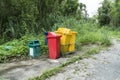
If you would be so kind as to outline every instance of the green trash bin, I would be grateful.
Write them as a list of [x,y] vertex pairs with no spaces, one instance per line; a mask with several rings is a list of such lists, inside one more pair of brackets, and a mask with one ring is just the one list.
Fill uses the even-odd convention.
[[40,55],[40,42],[37,40],[32,40],[34,41],[30,41],[29,46],[29,56],[33,58],[38,58]]

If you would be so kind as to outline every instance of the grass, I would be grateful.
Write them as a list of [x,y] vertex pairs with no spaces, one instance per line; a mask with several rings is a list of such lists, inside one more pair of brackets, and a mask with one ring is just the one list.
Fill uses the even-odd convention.
[[5,79],[0,77],[0,80],[7,80],[9,79]]
[[65,22],[60,24],[62,25],[58,24],[55,24],[55,28],[64,27],[71,28],[69,29],[73,30],[77,32],[77,37],[76,41],[77,43],[82,45],[91,44],[97,44],[98,43],[102,45],[107,46],[111,45],[110,39],[110,35],[108,30],[104,27],[100,28],[97,24],[89,22],[84,22],[80,21],[82,22],[76,20],[72,18],[70,19],[69,19],[65,21],[63,21]]
[[28,79],[31,80],[45,80],[47,78],[51,77],[51,76],[56,74],[57,73],[63,69],[60,67],[56,67],[56,68],[46,71],[40,76],[36,77],[32,79]]
[[47,46],[43,44],[45,43],[44,40],[44,36],[38,35],[34,37],[34,35],[26,35],[22,37],[23,38],[13,40],[13,41],[8,42],[2,45],[0,45],[0,63],[3,62],[9,62],[14,59],[20,59],[21,57],[21,61],[23,59],[27,59],[29,54],[28,53],[29,49],[28,51],[29,46],[28,48],[28,43],[32,40],[39,40],[41,44],[41,53],[44,53],[42,54],[47,53]]
[[[57,28],[62,27],[66,27],[77,32],[76,44],[78,45],[77,48],[81,49],[81,46],[89,44],[96,44],[100,45],[109,46],[111,44],[110,39],[111,34],[115,34],[115,32],[113,32],[109,30],[108,31],[105,27],[101,28],[98,28],[100,27],[96,24],[89,22],[83,22],[77,21],[77,20],[73,18],[68,18],[70,19],[65,19],[65,21],[63,23],[55,24],[52,30],[53,31],[57,30]],[[48,50],[47,46],[43,43],[45,43],[45,39],[44,34],[39,35],[35,35],[31,34],[30,35],[26,35],[19,39],[16,39],[12,41],[5,43],[1,45],[0,46],[0,62],[8,62],[13,58],[17,58],[21,57],[23,58],[27,58],[28,54],[28,42],[31,40],[39,40],[41,43],[41,53],[43,54],[47,54]],[[119,32],[116,33],[119,34]]]
[[32,79],[28,79],[31,80],[44,80],[52,76],[53,75],[54,75],[63,69],[61,68],[63,67],[58,66],[60,67],[57,67],[53,69],[46,71],[39,77],[36,77]]
[[100,49],[100,47],[97,47],[93,48],[87,51],[84,55],[87,59],[88,58],[92,55],[99,53]]

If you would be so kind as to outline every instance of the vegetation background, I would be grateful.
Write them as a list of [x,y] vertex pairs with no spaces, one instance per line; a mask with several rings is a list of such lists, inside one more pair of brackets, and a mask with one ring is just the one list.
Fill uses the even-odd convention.
[[[62,27],[66,27],[76,31],[78,33],[76,42],[79,47],[83,45],[90,44],[96,44],[103,45],[105,46],[110,45],[110,36],[112,35],[119,37],[120,33],[119,31],[120,29],[120,0],[111,1],[109,0],[105,0],[102,2],[102,6],[98,9],[98,14],[94,16],[90,19],[88,13],[87,15],[86,5],[82,3],[78,3],[78,0],[0,0],[0,62],[8,62],[12,59],[17,58],[26,59],[28,54],[28,42],[35,39],[40,40],[41,44],[41,53],[42,53],[46,54],[48,49],[47,50],[47,46],[43,43],[45,43],[45,37],[44,33],[47,31],[55,31],[57,28]],[[6,46],[12,46],[9,50]]]

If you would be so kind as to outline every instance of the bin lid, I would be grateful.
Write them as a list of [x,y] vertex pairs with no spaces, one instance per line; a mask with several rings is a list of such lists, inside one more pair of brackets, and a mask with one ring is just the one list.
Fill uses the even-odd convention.
[[77,32],[73,31],[70,32],[73,34],[77,34]]
[[47,38],[58,38],[62,36],[60,36],[47,36]]
[[39,40],[33,40],[29,42],[29,46],[33,46],[31,47],[36,46],[40,46],[40,44]]
[[63,28],[58,28],[57,32],[56,30],[55,33],[60,34],[61,34],[64,35],[62,34],[67,35],[72,35],[70,33],[71,29]]
[[47,36],[47,38],[54,38],[61,37],[61,35],[59,34],[53,33],[55,32],[50,32],[50,35]]
[[59,36],[61,34],[57,34],[54,32],[48,32],[48,36]]
[[48,34],[48,32],[45,32],[46,37]]
[[64,33],[69,34],[70,34],[70,31],[72,30],[65,28],[64,31]]
[[55,33],[59,34],[63,34],[61,32],[57,31],[55,31]]
[[65,28],[58,28],[58,30],[57,31],[62,33],[63,32]]
[[48,32],[49,37],[51,35],[55,35],[55,32]]

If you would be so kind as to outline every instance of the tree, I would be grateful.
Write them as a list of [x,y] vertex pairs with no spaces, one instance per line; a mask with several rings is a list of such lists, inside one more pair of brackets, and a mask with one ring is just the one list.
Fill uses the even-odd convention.
[[54,24],[60,21],[63,21],[63,19],[59,18],[60,16],[64,17],[65,16],[75,16],[79,5],[78,0],[0,0],[0,38],[5,38],[5,40],[16,38],[19,38],[24,35],[28,33],[35,33],[37,34],[43,31],[43,30],[46,31],[50,30]]
[[108,0],[104,0],[101,7],[98,9],[98,20],[101,26],[106,25],[108,25],[109,24],[111,20],[110,16],[111,6],[110,2]]
[[120,27],[120,0],[114,0],[116,1],[112,4],[111,17],[112,21],[111,19],[111,23],[113,26]]
[[88,13],[87,15],[86,5],[82,3],[80,3],[78,8],[77,15],[78,17],[79,15],[79,19],[83,19],[83,18],[87,19]]
[[36,17],[36,16],[38,13],[37,8],[35,4],[35,1],[38,1],[36,0],[32,1],[34,0],[1,0],[0,3],[0,30],[1,28],[0,33],[0,37],[5,37],[3,38],[9,37],[11,40],[11,36],[13,38],[18,38],[25,34],[26,32],[34,30],[33,26],[34,27],[35,27],[34,24]]
[[79,0],[64,0],[63,2],[62,0],[61,9],[62,14],[66,16],[67,14],[67,16],[70,15],[75,15],[78,9],[79,4],[78,1]]

